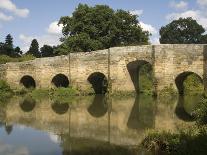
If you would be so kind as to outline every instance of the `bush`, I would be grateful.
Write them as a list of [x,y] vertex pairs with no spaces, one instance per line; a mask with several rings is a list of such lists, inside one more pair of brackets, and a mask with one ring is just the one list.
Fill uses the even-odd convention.
[[3,64],[11,62],[20,62],[27,61],[35,59],[35,57],[31,55],[24,55],[22,56],[17,58],[13,58],[6,55],[0,55],[0,64]]
[[153,131],[149,133],[148,134],[147,136],[143,141],[141,145],[147,150],[156,152],[158,154],[182,155],[202,155],[207,154],[207,149],[206,151],[207,145],[207,126],[197,127],[198,126],[194,126],[186,129],[182,129],[176,133],[164,132]]
[[13,93],[10,87],[5,81],[1,80],[0,81],[0,102],[4,102],[13,95]]
[[193,113],[194,117],[195,116],[197,124],[200,125],[202,125],[207,124],[207,99],[203,98],[204,99],[200,102],[202,103],[199,103],[197,108],[196,109]]

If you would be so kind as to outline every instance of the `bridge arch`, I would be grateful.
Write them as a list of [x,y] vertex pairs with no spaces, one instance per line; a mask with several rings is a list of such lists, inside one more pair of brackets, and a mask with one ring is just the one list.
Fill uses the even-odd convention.
[[30,112],[33,111],[34,107],[35,109],[36,103],[36,102],[32,97],[28,96],[24,99],[24,100],[19,103],[20,105],[20,109],[21,107],[22,111],[26,112]]
[[20,81],[20,84],[24,86],[26,88],[35,88],[36,87],[36,83],[33,77],[29,75],[26,75],[22,77]]
[[[143,66],[147,66],[149,71],[148,73],[149,73],[151,72],[152,74],[152,70],[153,68],[151,63],[145,60],[134,60],[136,61],[129,62],[127,65],[127,69],[129,73],[130,77],[132,81],[136,92],[139,93],[141,92],[140,83],[140,74],[141,74],[140,72]],[[150,89],[154,90],[153,81],[152,83],[153,79],[149,80],[151,81],[152,85]],[[152,75],[150,75],[151,77],[149,78],[152,78]]]
[[88,80],[88,81],[92,86],[94,90],[95,94],[105,94],[107,92],[108,82],[106,77],[103,73],[99,72],[95,72],[93,73],[89,76],[87,80]]
[[54,102],[51,106],[52,109],[56,114],[61,115],[62,115],[68,112],[69,108],[70,108],[68,103],[64,103]]
[[199,79],[202,84],[203,84],[203,80],[201,76],[194,72],[188,71],[184,71],[186,72],[183,72],[177,75],[177,77],[175,79],[175,83],[177,87],[178,92],[180,95],[184,95],[184,82],[187,78],[188,76],[193,75],[194,75]]
[[65,87],[65,88],[69,86],[69,80],[67,76],[63,74],[58,74],[54,76],[51,82],[55,87]]

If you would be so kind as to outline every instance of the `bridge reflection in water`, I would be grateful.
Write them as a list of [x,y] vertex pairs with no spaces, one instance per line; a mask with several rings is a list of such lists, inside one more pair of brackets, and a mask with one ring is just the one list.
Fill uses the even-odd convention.
[[[109,153],[118,154],[138,154],[140,153],[136,146],[138,146],[143,139],[147,129],[176,130],[178,125],[185,122],[190,124],[189,120],[179,114],[189,115],[194,107],[194,105],[188,102],[190,100],[179,98],[178,100],[174,99],[164,100],[164,104],[162,100],[156,100],[148,96],[140,95],[136,97],[119,98],[115,97],[111,99],[111,103],[108,103],[106,97],[99,95],[96,96],[82,97],[70,101],[70,104],[64,103],[53,102],[49,99],[45,99],[40,101],[36,101],[30,98],[14,98],[0,110],[0,129],[4,127],[9,136],[8,138],[14,139],[18,144],[18,139],[15,139],[15,126],[24,126],[24,129],[30,128],[36,131],[40,131],[44,133],[52,133],[58,140],[58,144],[63,149],[60,149],[61,154],[89,154],[98,153],[111,154]],[[23,135],[22,139],[24,139],[24,133],[27,134],[25,131],[18,131]],[[30,134],[25,136],[35,136]],[[190,101],[194,101],[191,98]],[[184,103],[186,100],[188,103]],[[184,110],[187,113],[183,113]],[[47,148],[49,151],[50,147]]]

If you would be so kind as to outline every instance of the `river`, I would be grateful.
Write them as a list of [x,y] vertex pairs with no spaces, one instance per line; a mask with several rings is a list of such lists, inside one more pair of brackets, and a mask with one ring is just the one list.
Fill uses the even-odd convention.
[[39,100],[35,100],[31,98],[18,97],[14,97],[7,103],[1,106],[0,111],[0,154],[5,155],[73,155],[78,154],[91,155],[95,154],[102,155],[145,155],[150,154],[138,147],[145,136],[147,131],[151,129],[162,130],[174,132],[183,124],[193,124],[192,112],[201,99],[201,96],[193,96],[175,97],[160,99],[155,99],[149,96],[141,95],[134,97],[112,97],[110,103],[103,95],[95,95],[97,96],[76,97],[65,103],[54,102],[47,98]]

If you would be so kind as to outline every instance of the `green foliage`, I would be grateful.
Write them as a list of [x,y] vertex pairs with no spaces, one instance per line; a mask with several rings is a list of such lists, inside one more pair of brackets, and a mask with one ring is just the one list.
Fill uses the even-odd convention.
[[35,57],[40,57],[41,55],[39,49],[39,44],[37,40],[35,39],[33,39],[30,46],[29,51],[28,50],[27,54],[31,54],[32,55]]
[[196,20],[194,20],[191,18],[180,18],[180,19],[172,21],[171,23],[163,27],[161,27],[160,32],[160,43],[165,44],[190,44],[194,43],[196,44],[203,43],[202,38],[203,40],[203,36],[202,35],[205,31],[205,30],[202,26],[198,24]]
[[203,99],[198,105],[196,109],[193,113],[194,117],[195,116],[197,124],[200,125],[202,125],[207,124],[207,99],[205,98],[203,98]]
[[119,10],[115,11],[108,6],[104,5],[96,5],[95,7],[91,7],[83,4],[79,4],[79,5],[73,13],[72,16],[61,17],[59,24],[63,24],[63,28],[62,33],[63,31],[64,38],[62,38],[63,44],[67,46],[68,52],[81,52],[92,51],[117,46],[137,45],[142,44],[148,44],[149,37],[149,33],[142,30],[142,29],[138,24],[137,16],[132,15],[128,12],[123,10]]
[[10,87],[5,81],[1,80],[0,81],[0,103],[4,102],[10,98],[13,94],[13,93]]
[[40,48],[42,58],[43,57],[50,57],[54,56],[54,51],[53,47],[52,47],[48,45],[44,45],[44,46]]
[[49,97],[50,94],[50,90],[48,89],[35,89],[29,93],[32,97],[32,98],[37,99],[42,99],[46,97]]
[[200,127],[194,126],[192,127],[188,127],[185,129],[179,129],[181,130],[175,133],[167,132],[152,131],[148,133],[146,137],[143,141],[141,145],[148,150],[153,152],[153,151],[157,154],[181,155],[203,155],[207,153],[207,142],[206,144],[207,138],[207,127],[205,126]]
[[4,64],[10,62],[20,62],[27,61],[35,59],[35,57],[31,55],[23,55],[22,57],[14,58],[11,57],[6,55],[0,55],[0,64]]
[[196,94],[202,94],[204,89],[204,87],[201,79],[195,74],[192,74],[188,76],[185,80],[183,84],[184,86],[184,93],[187,94],[195,95]]
[[139,82],[139,86],[140,92],[145,94],[152,95],[153,93],[153,75],[152,68],[151,64],[148,63],[144,65],[140,68],[139,73],[140,76],[139,79],[140,77]]
[[176,96],[177,95],[177,91],[174,89],[172,83],[169,87],[165,87],[161,90],[159,95],[162,97]]
[[5,43],[0,43],[0,55],[6,55],[12,57],[20,57],[22,54],[22,52],[20,48],[18,47],[14,48],[13,41],[13,39],[11,35],[9,34],[8,34],[5,39]]

